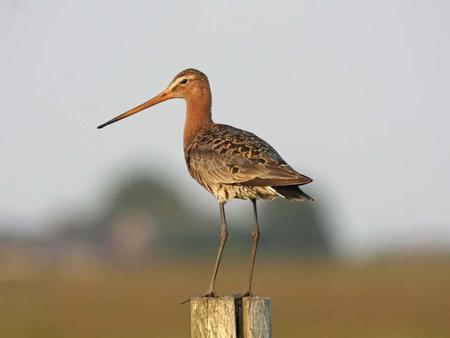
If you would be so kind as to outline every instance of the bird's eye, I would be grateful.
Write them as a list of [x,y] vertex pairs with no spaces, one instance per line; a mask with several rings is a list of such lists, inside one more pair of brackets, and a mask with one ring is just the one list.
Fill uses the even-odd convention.
[[185,84],[189,81],[186,79],[187,78],[183,79],[179,82],[182,84]]

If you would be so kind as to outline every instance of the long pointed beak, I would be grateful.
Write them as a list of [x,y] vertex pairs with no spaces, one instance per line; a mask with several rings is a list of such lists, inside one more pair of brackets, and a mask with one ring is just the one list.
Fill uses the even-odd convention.
[[167,100],[173,98],[166,90],[161,93],[147,101],[129,110],[98,126],[97,129],[100,129],[106,126],[121,120],[125,118],[135,114],[145,109],[162,102]]

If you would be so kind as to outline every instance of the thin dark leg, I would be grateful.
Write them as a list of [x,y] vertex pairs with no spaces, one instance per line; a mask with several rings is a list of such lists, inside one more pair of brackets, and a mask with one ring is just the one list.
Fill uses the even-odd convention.
[[221,240],[219,248],[217,254],[214,268],[208,292],[205,296],[208,297],[216,297],[215,290],[215,283],[223,251],[228,236],[228,232],[226,222],[225,211],[224,206],[224,202],[219,203],[221,219]]
[[260,230],[258,222],[257,208],[256,201],[255,199],[252,199],[253,209],[255,221],[254,231],[252,233],[252,248],[249,267],[248,286],[247,292],[243,295],[246,296],[252,296],[251,286],[252,282],[254,266],[255,262],[257,249],[260,235]]

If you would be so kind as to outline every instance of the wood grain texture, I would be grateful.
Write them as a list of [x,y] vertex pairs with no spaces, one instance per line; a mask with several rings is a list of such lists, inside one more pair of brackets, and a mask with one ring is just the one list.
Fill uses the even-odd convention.
[[235,297],[230,296],[216,298],[208,297],[195,297],[190,300],[191,308],[191,338],[237,338],[236,323],[236,316]]
[[272,307],[270,298],[256,297],[246,297],[242,299],[242,328],[243,338],[272,338],[272,323],[271,319]]
[[271,306],[271,302],[270,298],[256,297],[246,297],[242,299],[236,299],[230,296],[216,298],[206,297],[196,297],[191,299],[191,338],[272,338]]

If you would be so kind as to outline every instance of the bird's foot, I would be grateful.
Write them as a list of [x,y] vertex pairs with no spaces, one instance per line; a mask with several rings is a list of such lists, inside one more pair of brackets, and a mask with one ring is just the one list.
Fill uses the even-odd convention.
[[251,290],[250,289],[246,291],[242,296],[242,298],[247,297],[253,297],[253,294]]
[[[209,292],[199,297],[209,297],[214,298],[218,297],[215,291],[213,290],[214,291],[209,291]],[[179,304],[184,304],[190,302],[191,299],[188,299],[184,301]]]
[[241,299],[245,297],[253,297],[253,292],[252,294],[251,290],[248,290],[244,293],[242,294],[238,293],[240,294],[235,294],[234,297],[236,299]]
[[211,297],[215,298],[218,297],[215,291],[213,291],[215,290],[211,291],[202,296],[203,297]]

